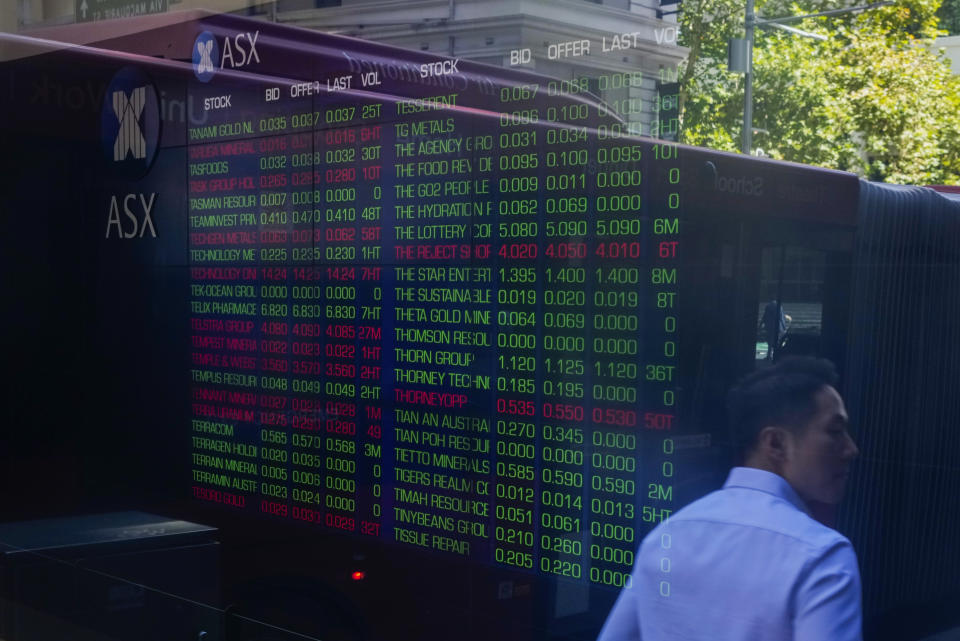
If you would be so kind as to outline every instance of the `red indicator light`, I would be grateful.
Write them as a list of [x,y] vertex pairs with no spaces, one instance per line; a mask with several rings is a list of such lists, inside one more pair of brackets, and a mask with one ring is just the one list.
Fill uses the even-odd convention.
[[364,579],[365,577],[365,573],[361,571],[355,571],[351,574],[351,578],[355,581],[359,581]]

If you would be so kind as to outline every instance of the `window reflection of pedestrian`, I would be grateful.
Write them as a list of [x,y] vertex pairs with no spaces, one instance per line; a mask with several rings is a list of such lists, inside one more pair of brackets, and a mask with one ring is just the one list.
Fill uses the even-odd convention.
[[782,306],[779,301],[775,299],[770,302],[765,306],[762,318],[758,329],[765,329],[768,347],[766,359],[773,360],[775,353],[781,346],[781,342],[786,332],[788,322],[791,318],[784,314]]
[[849,466],[858,451],[847,430],[847,416],[843,401],[835,389],[836,373],[828,361],[792,356],[746,377],[728,396],[728,410],[741,465],[732,469],[723,488],[685,507],[655,528],[644,540],[636,556],[631,587],[623,589],[600,634],[599,641],[723,641],[728,640],[861,641],[860,579],[855,554],[847,538],[810,517],[808,503],[838,504],[844,492]]

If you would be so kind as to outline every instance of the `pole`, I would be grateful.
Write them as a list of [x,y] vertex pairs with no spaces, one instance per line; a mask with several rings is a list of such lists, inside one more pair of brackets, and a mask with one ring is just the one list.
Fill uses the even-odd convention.
[[752,145],[752,66],[755,21],[754,10],[754,0],[746,0],[745,27],[745,36],[747,52],[744,93],[744,110],[741,152],[749,156]]
[[751,153],[752,141],[752,118],[753,114],[752,95],[752,75],[753,57],[752,52],[754,41],[755,27],[775,27],[783,29],[795,34],[824,41],[825,37],[785,26],[781,23],[798,21],[811,17],[830,16],[869,10],[894,4],[889,0],[885,0],[866,5],[797,16],[787,16],[780,18],[757,20],[754,11],[754,0],[746,0],[745,21],[746,61],[745,67],[744,106],[742,141],[741,152],[748,155]]

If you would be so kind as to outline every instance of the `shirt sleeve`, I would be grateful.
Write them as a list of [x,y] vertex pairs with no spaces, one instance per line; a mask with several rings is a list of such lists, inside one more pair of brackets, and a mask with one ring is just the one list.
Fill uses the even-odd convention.
[[599,634],[597,641],[642,641],[639,623],[637,601],[637,594],[631,586],[622,589]]
[[861,583],[855,554],[849,541],[843,539],[828,548],[820,555],[809,563],[796,591],[794,626],[794,641],[862,641]]

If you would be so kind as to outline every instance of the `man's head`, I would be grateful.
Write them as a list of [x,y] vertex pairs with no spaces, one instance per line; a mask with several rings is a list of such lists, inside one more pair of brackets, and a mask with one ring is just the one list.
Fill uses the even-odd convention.
[[783,477],[805,501],[835,504],[842,499],[850,463],[859,453],[847,429],[848,419],[843,402],[834,387],[837,377],[834,367],[829,361],[804,357],[785,358],[774,366],[755,371],[743,379],[728,395],[728,413],[740,464],[773,472]]

